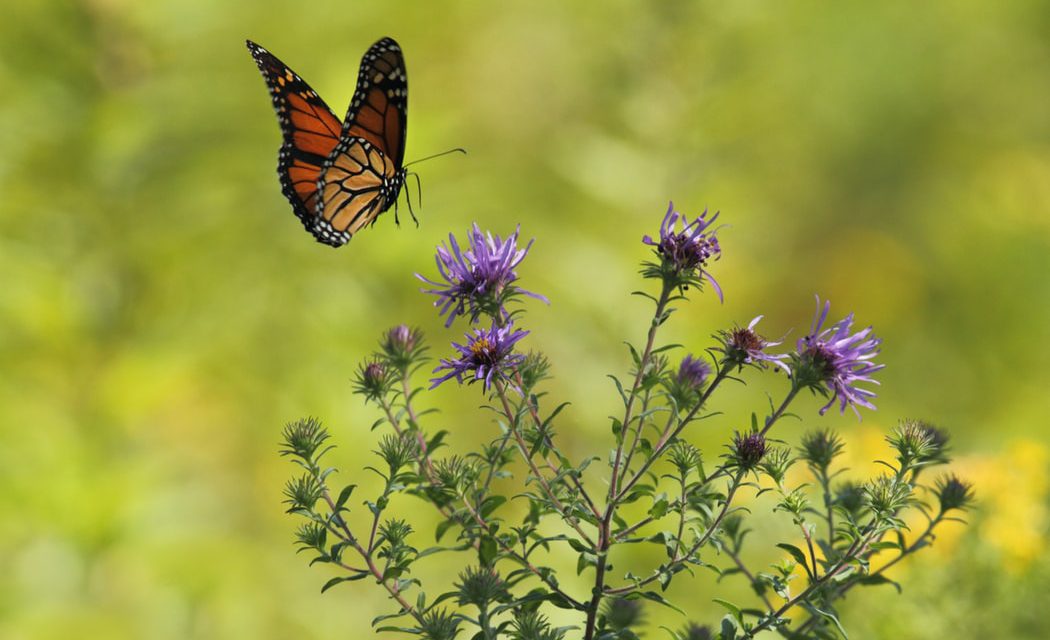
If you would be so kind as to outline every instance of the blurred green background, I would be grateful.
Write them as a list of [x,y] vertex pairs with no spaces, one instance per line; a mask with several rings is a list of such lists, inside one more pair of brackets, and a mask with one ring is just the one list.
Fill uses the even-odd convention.
[[[319,595],[328,573],[292,553],[293,521],[282,514],[281,489],[292,469],[275,454],[282,423],[306,415],[318,415],[336,434],[335,462],[353,478],[369,459],[375,413],[349,394],[349,377],[384,329],[403,320],[425,327],[439,356],[449,338],[411,274],[433,272],[432,247],[474,221],[503,234],[518,225],[537,242],[521,271],[525,287],[548,295],[551,306],[529,303],[530,346],[550,354],[558,397],[575,401],[559,431],[574,456],[604,452],[615,394],[603,374],[627,367],[621,340],[641,338],[648,307],[634,297],[642,234],[654,232],[670,198],[684,211],[722,210],[724,258],[713,269],[727,293],[724,306],[706,293],[672,319],[666,337],[700,352],[715,330],[764,312],[763,330],[795,340],[809,326],[815,292],[831,299],[835,318],[852,310],[885,339],[878,413],[818,418],[811,398],[796,407],[806,419],[784,425],[783,438],[812,426],[841,426],[858,470],[880,453],[880,435],[902,416],[924,417],[953,431],[958,471],[976,483],[982,505],[968,533],[958,528],[901,573],[906,593],[874,589],[850,599],[843,621],[856,638],[1046,638],[1050,624],[1034,602],[1050,588],[1047,544],[1050,468],[1050,4],[1037,0],[938,3],[612,2],[262,2],[57,0],[6,4],[0,28],[0,595],[0,638],[355,638],[386,604],[377,589],[361,582]],[[273,174],[280,137],[264,85],[242,41],[250,36],[293,66],[342,116],[365,48],[383,34],[402,42],[411,81],[407,159],[463,145],[470,155],[424,163],[422,225],[395,227],[389,214],[339,252],[314,243],[294,219]],[[423,397],[460,444],[494,433],[476,390],[447,386]],[[723,395],[724,420],[712,444],[784,385],[771,376]],[[714,580],[703,575],[676,592],[677,603],[717,621]],[[653,639],[684,620],[672,611],[652,611]]]

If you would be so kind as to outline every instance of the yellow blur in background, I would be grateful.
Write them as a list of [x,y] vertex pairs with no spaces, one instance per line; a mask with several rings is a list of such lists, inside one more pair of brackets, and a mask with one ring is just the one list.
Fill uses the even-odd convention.
[[[842,620],[855,638],[1043,638],[1050,627],[1034,603],[1050,586],[1047,545],[1050,474],[1050,6],[1038,0],[938,3],[610,2],[258,2],[60,0],[5,6],[0,38],[0,638],[354,638],[389,605],[375,587],[360,582],[318,594],[329,573],[293,553],[294,521],[282,514],[281,489],[293,469],[275,454],[285,421],[315,414],[333,430],[343,482],[371,460],[373,412],[350,394],[349,377],[385,328],[404,321],[424,327],[437,356],[458,333],[443,328],[413,273],[433,273],[432,248],[475,222],[500,234],[520,226],[536,243],[520,272],[524,287],[550,297],[551,305],[528,302],[528,342],[551,357],[558,398],[574,401],[558,430],[572,455],[604,454],[615,393],[604,374],[627,369],[623,339],[639,340],[649,308],[635,296],[642,235],[655,232],[669,199],[686,213],[721,210],[723,259],[713,267],[727,301],[701,294],[670,321],[665,338],[700,353],[714,331],[763,313],[765,333],[798,338],[811,321],[814,292],[832,300],[834,318],[852,311],[884,339],[877,413],[817,416],[818,399],[806,399],[779,436],[792,442],[807,427],[839,427],[857,473],[884,452],[881,436],[901,417],[921,417],[952,431],[957,472],[975,483],[980,508],[895,575],[906,591],[875,587],[850,598]],[[274,169],[280,136],[265,87],[243,43],[250,36],[303,75],[341,117],[352,93],[362,51],[383,34],[395,37],[405,50],[410,90],[407,161],[461,145],[470,153],[424,163],[421,224],[395,226],[390,213],[336,252],[304,234],[280,192]],[[444,411],[429,428],[450,428],[452,446],[472,444],[495,433],[477,391],[446,385],[421,400]],[[725,393],[719,430],[698,437],[713,459],[726,436],[782,389],[783,379],[769,375]],[[704,620],[718,620],[714,579],[703,574],[675,592],[677,604]],[[685,621],[671,610],[651,611],[652,638]],[[423,521],[419,545],[429,546],[434,522]],[[752,540],[771,547],[771,528]]]

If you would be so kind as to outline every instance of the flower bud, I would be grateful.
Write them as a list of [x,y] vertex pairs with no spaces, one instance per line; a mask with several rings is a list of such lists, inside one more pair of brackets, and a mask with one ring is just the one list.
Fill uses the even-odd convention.
[[733,462],[742,470],[752,470],[761,462],[767,451],[767,442],[764,436],[758,432],[751,432],[747,434],[737,433],[734,438],[734,443],[732,449]]
[[807,462],[812,468],[826,474],[829,467],[833,460],[843,449],[844,444],[840,437],[830,429],[811,431],[803,436],[799,450],[801,458]]
[[960,479],[955,474],[940,478],[936,484],[936,492],[940,506],[940,510],[942,514],[954,509],[967,510],[974,500],[973,488],[971,484]]

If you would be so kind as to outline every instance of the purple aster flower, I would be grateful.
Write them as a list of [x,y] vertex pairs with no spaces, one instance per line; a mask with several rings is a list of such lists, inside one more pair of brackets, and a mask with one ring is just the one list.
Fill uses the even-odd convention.
[[764,316],[759,315],[750,322],[746,328],[736,327],[730,331],[719,332],[723,343],[722,350],[725,355],[725,365],[741,367],[746,364],[762,367],[768,364],[778,367],[790,374],[790,368],[783,362],[789,358],[789,354],[771,354],[764,352],[768,348],[780,345],[783,340],[769,341],[753,329]]
[[666,384],[666,388],[673,399],[679,411],[688,411],[694,408],[702,397],[702,390],[712,371],[711,366],[704,360],[687,354],[682,360],[676,374]]
[[706,269],[709,260],[720,258],[721,252],[716,235],[717,229],[710,228],[718,217],[718,213],[707,220],[707,209],[697,218],[689,222],[686,217],[674,210],[672,201],[661,225],[659,242],[647,235],[643,237],[643,243],[655,247],[655,251],[661,260],[661,265],[649,265],[644,272],[646,276],[666,279],[679,287],[685,287],[691,284],[699,287],[704,279],[713,286],[721,301],[723,297],[722,289]]
[[711,367],[707,362],[701,359],[695,358],[691,355],[686,355],[681,362],[676,378],[676,382],[682,387],[697,390],[703,387],[711,372]]
[[885,366],[870,361],[879,354],[880,339],[874,337],[871,326],[853,334],[850,333],[854,317],[852,313],[829,328],[823,329],[830,307],[830,302],[825,302],[822,308],[817,296],[818,308],[811,333],[797,342],[797,352],[794,356],[797,383],[824,392],[818,385],[822,384],[832,394],[830,401],[819,411],[822,416],[838,399],[842,413],[849,405],[859,417],[856,405],[876,409],[870,401],[876,394],[872,391],[857,387],[858,383],[880,384],[870,376]]
[[464,345],[456,343],[452,345],[459,353],[456,359],[442,359],[434,372],[448,371],[444,376],[431,379],[433,389],[443,382],[454,377],[461,383],[465,374],[472,374],[468,382],[483,381],[484,388],[488,390],[494,380],[507,379],[510,373],[524,361],[525,355],[513,353],[514,344],[530,332],[514,329],[510,323],[501,327],[494,324],[490,329],[476,329],[466,335],[468,342]]
[[532,244],[532,240],[521,250],[517,244],[520,228],[504,240],[487,232],[483,233],[475,222],[468,234],[469,246],[462,251],[453,234],[449,234],[449,245],[443,244],[437,248],[436,259],[440,280],[432,280],[416,273],[417,278],[435,288],[421,290],[438,296],[433,306],[440,307],[440,315],[449,314],[445,326],[449,327],[457,316],[469,314],[472,324],[482,315],[506,318],[505,303],[519,293],[547,302],[547,298],[512,285],[517,279],[516,268],[523,260]]

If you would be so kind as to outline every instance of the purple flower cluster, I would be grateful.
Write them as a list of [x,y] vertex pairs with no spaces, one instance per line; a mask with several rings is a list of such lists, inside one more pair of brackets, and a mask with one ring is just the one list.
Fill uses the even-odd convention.
[[686,355],[681,362],[676,378],[676,382],[684,389],[697,390],[701,389],[710,375],[711,371],[710,365],[705,361],[699,358],[695,358],[691,355]]
[[514,344],[530,332],[516,329],[509,323],[504,326],[494,325],[488,329],[475,329],[467,335],[467,344],[451,344],[459,353],[455,359],[442,359],[434,372],[448,371],[445,375],[431,379],[431,389],[454,377],[462,384],[464,375],[469,375],[469,384],[480,380],[487,391],[494,381],[508,379],[512,371],[524,361],[525,355],[513,353]]
[[660,276],[672,278],[672,282],[677,286],[684,286],[695,283],[699,284],[701,278],[711,284],[722,301],[724,297],[720,286],[706,269],[708,262],[720,258],[721,250],[716,236],[717,230],[710,228],[718,217],[718,212],[707,220],[707,210],[691,221],[675,210],[672,201],[661,225],[659,242],[647,235],[643,237],[643,243],[654,247],[661,260]]
[[871,326],[855,333],[850,333],[854,317],[852,313],[830,327],[823,329],[830,307],[830,302],[825,302],[822,309],[818,298],[818,309],[811,332],[797,342],[796,373],[799,383],[812,387],[822,383],[832,394],[831,400],[820,410],[821,416],[838,400],[843,413],[848,405],[857,413],[856,405],[872,409],[876,408],[869,400],[877,395],[872,391],[857,387],[858,383],[880,384],[870,376],[885,366],[871,361],[879,352],[880,339],[874,337]]
[[505,303],[514,295],[523,294],[547,302],[546,297],[523,290],[513,284],[517,279],[516,267],[522,262],[532,244],[532,240],[522,249],[518,248],[519,229],[505,239],[487,232],[483,233],[475,222],[468,234],[468,247],[462,251],[454,235],[450,234],[448,244],[437,247],[436,260],[440,278],[433,280],[416,273],[417,278],[434,288],[422,290],[438,297],[433,306],[439,307],[441,315],[449,314],[445,326],[449,327],[458,315],[469,315],[471,323],[477,322],[482,314],[501,319],[506,317]]

